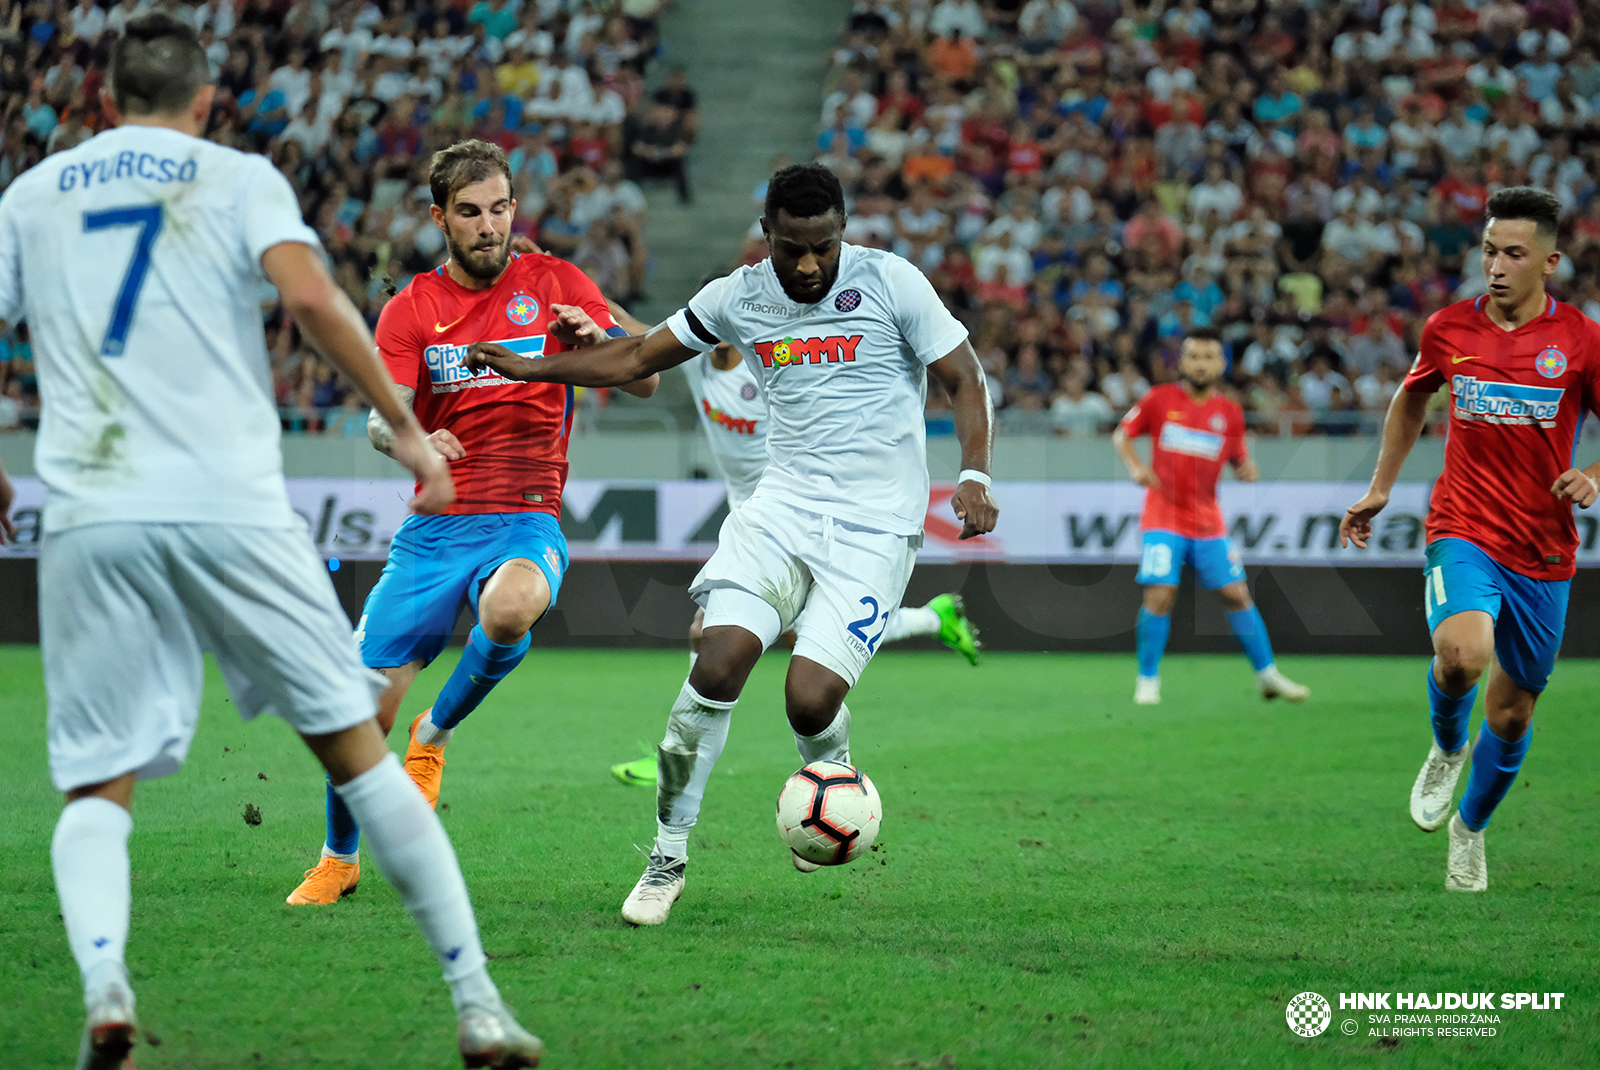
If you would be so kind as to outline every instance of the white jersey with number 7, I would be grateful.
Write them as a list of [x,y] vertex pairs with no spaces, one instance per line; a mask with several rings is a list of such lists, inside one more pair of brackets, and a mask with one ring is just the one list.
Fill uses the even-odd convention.
[[260,258],[269,247],[289,240],[317,246],[288,182],[268,160],[164,128],[124,125],[46,159],[16,179],[0,198],[0,319],[29,325],[43,405],[35,465],[49,492],[42,522],[46,534],[104,521],[227,523],[277,527],[294,521],[283,483],[279,428],[262,328]]

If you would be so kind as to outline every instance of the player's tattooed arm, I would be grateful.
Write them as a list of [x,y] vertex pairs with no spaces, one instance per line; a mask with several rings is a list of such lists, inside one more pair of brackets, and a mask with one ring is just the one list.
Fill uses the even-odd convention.
[[[393,427],[374,408],[369,414],[367,425],[368,438],[374,448],[383,453],[391,456],[396,433]],[[413,388],[396,384],[394,388],[395,394],[401,403],[409,408],[414,400],[416,392]]]
[[[964,339],[954,350],[928,366],[930,372],[945,388],[953,400],[956,435],[961,445],[962,457],[961,468],[989,474],[991,468],[993,436],[993,409],[984,372],[969,341]],[[963,521],[962,540],[993,531],[998,520],[998,509],[989,486],[976,480],[967,480],[959,485],[950,503],[957,518]]]
[[1372,530],[1371,521],[1388,503],[1391,492],[1405,460],[1419,438],[1424,425],[1432,391],[1410,391],[1402,389],[1396,392],[1386,415],[1379,459],[1367,494],[1348,509],[1340,525],[1341,547],[1353,543],[1359,548],[1365,549]]

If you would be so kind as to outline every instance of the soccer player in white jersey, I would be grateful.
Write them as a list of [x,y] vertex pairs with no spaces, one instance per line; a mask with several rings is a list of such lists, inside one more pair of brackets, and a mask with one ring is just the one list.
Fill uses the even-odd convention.
[[[705,431],[715,464],[727,489],[729,510],[736,509],[750,497],[767,465],[767,409],[756,378],[733,345],[726,343],[683,364],[700,422]],[[966,616],[964,601],[958,593],[942,593],[923,606],[892,609],[880,645],[918,636],[933,636],[977,666],[979,654],[978,630]],[[656,784],[656,758],[652,756],[612,765],[613,776],[628,784]],[[698,656],[703,634],[704,608],[697,609],[690,631],[691,667]],[[620,321],[631,334],[642,334],[648,328],[629,317]]]
[[478,343],[468,353],[468,367],[491,367],[507,378],[597,386],[617,385],[675,366],[726,341],[738,347],[769,403],[768,465],[750,498],[724,521],[717,549],[689,590],[706,611],[701,652],[671,710],[665,737],[658,748],[658,833],[646,870],[622,908],[632,924],[660,924],[683,889],[689,836],[743,685],[762,652],[792,626],[798,635],[784,685],[788,718],[803,761],[848,760],[850,712],[843,701],[883,638],[889,611],[899,604],[919,546],[929,490],[923,412],[928,372],[938,377],[953,398],[963,465],[951,504],[967,538],[993,531],[998,511],[988,488],[993,418],[984,378],[966,333],[915,266],[889,253],[844,244],[845,204],[837,178],[823,166],[785,167],[771,178],[762,222],[771,257],[706,285],[684,308],[643,336],[609,340],[575,357],[563,354],[530,360],[493,343]]
[[35,463],[47,489],[39,570],[41,643],[49,698],[48,737],[52,781],[67,797],[50,850],[63,921],[82,976],[87,1015],[78,1068],[131,1067],[138,1022],[124,959],[131,909],[129,840],[134,782],[178,771],[197,722],[205,651],[214,655],[243,718],[274,712],[301,734],[369,835],[372,853],[423,930],[449,981],[460,1022],[460,1049],[466,1066],[536,1066],[543,1045],[510,1017],[493,986],[457,858],[439,821],[386,746],[373,718],[383,679],[362,668],[351,631],[320,560],[288,502],[257,291],[263,272],[302,329],[398,430],[394,455],[419,479],[413,509],[434,514],[455,498],[448,470],[397,396],[360,315],[331,281],[289,184],[267,160],[200,139],[214,96],[205,53],[190,25],[158,13],[131,21],[116,49],[102,106],[117,126],[19,176],[0,199],[0,319],[31,328],[44,404]]

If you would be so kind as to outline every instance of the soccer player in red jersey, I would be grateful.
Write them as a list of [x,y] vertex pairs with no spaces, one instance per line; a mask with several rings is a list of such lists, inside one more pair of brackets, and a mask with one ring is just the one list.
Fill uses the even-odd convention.
[[[1240,556],[1227,535],[1216,499],[1216,486],[1224,464],[1231,464],[1240,479],[1253,482],[1259,474],[1245,447],[1243,413],[1240,406],[1215,388],[1226,366],[1220,334],[1211,328],[1190,330],[1180,349],[1179,382],[1153,387],[1123,419],[1113,435],[1113,445],[1135,481],[1148,489],[1141,523],[1145,536],[1137,582],[1146,587],[1136,626],[1138,669],[1134,702],[1153,705],[1160,701],[1159,666],[1170,632],[1170,620],[1184,563],[1192,565],[1203,587],[1217,591],[1226,607],[1227,619],[1252,664],[1263,697],[1302,702],[1309,696],[1309,689],[1288,679],[1277,669],[1264,623],[1249,594]],[[1152,438],[1152,465],[1144,465],[1130,440],[1146,433]]]
[[[465,357],[472,343],[489,340],[530,358],[622,335],[596,285],[574,266],[550,256],[512,252],[511,226],[516,210],[505,153],[492,145],[473,139],[437,152],[431,161],[432,218],[446,237],[448,263],[415,279],[384,307],[375,335],[381,357],[436,449],[449,463],[457,491],[456,503],[439,516],[409,516],[394,536],[384,573],[367,598],[356,633],[364,663],[391,680],[378,708],[379,727],[387,734],[410,683],[443,650],[464,604],[478,617],[460,661],[432,706],[411,725],[405,767],[431,804],[436,806],[447,744],[453,730],[521,660],[531,644],[531,628],[556,601],[569,554],[557,520],[567,471],[566,448],[573,417],[573,390],[566,386],[518,382],[466,368]],[[331,903],[354,888],[359,877],[359,829],[331,788],[327,800],[328,832],[321,859],[287,901],[294,905]],[[387,454],[395,438],[392,428],[374,413],[368,424],[373,445]],[[641,397],[654,393],[656,375],[621,388]]]
[[[1410,816],[1426,832],[1449,823],[1446,889],[1471,892],[1487,888],[1483,830],[1515,778],[1528,748],[1531,716],[1559,651],[1578,541],[1572,507],[1594,503],[1600,463],[1580,471],[1574,464],[1580,419],[1600,403],[1600,326],[1544,291],[1560,260],[1555,244],[1560,205],[1552,193],[1530,187],[1510,187],[1492,195],[1481,251],[1487,295],[1450,305],[1431,316],[1424,327],[1418,357],[1386,414],[1382,449],[1368,493],[1349,509],[1341,525],[1341,541],[1365,547],[1407,455],[1420,434],[1428,401],[1442,384],[1450,386],[1449,430],[1443,471],[1433,488],[1428,516],[1424,600],[1435,653],[1427,680],[1435,740],[1411,791]],[[1473,751],[1468,785],[1458,807],[1451,810],[1454,789],[1468,756],[1467,728],[1479,681],[1486,671],[1485,719]]]

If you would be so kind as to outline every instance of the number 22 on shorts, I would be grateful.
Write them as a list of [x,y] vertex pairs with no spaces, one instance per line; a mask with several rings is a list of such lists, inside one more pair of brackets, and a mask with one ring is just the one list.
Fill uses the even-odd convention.
[[869,615],[848,624],[848,631],[865,645],[869,654],[875,653],[875,648],[887,625],[889,615],[885,613],[881,615],[881,622],[876,633],[869,638],[865,631],[880,619],[879,605],[876,600],[870,597],[860,598],[860,604],[870,609]]

